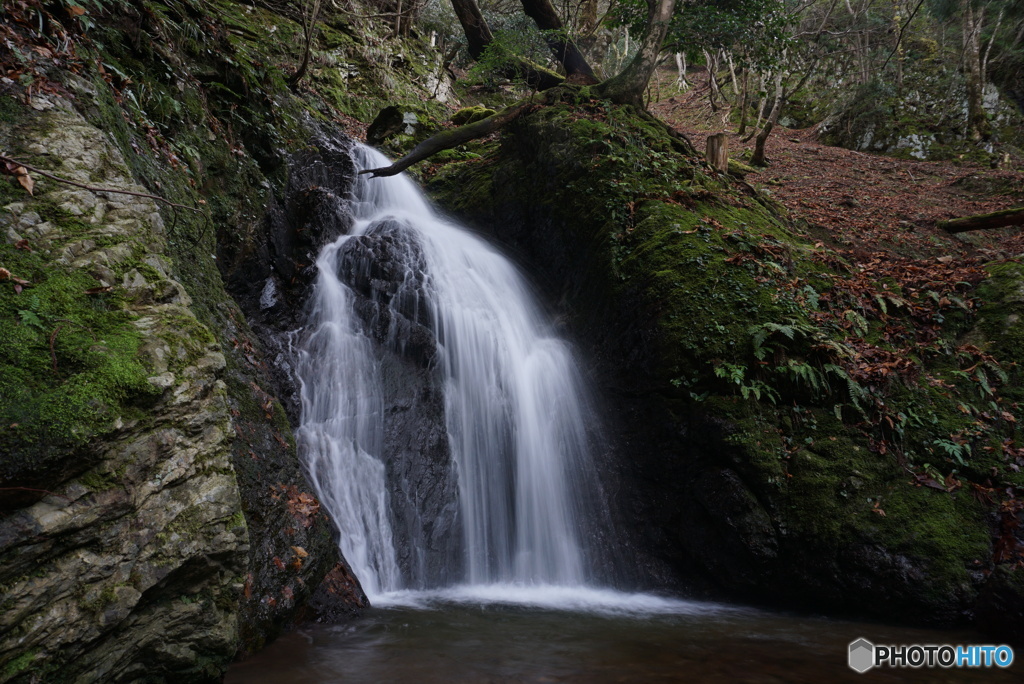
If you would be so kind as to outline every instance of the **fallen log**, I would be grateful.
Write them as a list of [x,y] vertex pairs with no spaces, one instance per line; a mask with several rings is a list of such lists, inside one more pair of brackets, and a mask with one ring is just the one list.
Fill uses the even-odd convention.
[[996,228],[1019,225],[1024,225],[1024,207],[970,216],[937,222],[936,227],[950,233],[959,233],[974,230],[992,229]]

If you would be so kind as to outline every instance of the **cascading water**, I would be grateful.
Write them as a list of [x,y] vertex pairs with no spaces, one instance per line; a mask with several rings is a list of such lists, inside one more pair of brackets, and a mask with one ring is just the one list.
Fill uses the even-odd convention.
[[[457,507],[462,539],[448,579],[470,585],[503,584],[581,586],[591,580],[587,546],[604,517],[588,446],[589,411],[576,364],[566,343],[554,336],[521,275],[508,260],[476,236],[437,215],[410,180],[402,176],[372,179],[360,176],[352,201],[355,224],[351,232],[323,249],[317,263],[319,274],[305,339],[298,360],[303,416],[298,435],[313,485],[340,528],[342,550],[371,600],[406,587],[428,588],[429,580],[398,563],[382,433],[388,417],[383,409],[380,353],[371,330],[384,325],[384,346],[400,355],[421,344],[410,333],[411,327],[428,330],[434,341],[429,366],[443,388],[444,424],[458,484]],[[387,277],[380,273],[382,266],[351,248],[360,240],[377,240],[392,260]],[[369,148],[357,147],[353,154],[357,169],[387,165],[387,159]],[[357,296],[349,281],[356,279],[373,292],[373,307],[357,311]],[[427,527],[435,521],[419,519],[412,524]]]

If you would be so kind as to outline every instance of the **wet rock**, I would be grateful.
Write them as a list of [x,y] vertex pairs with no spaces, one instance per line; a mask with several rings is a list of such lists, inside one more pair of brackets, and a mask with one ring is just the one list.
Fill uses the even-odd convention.
[[298,424],[300,407],[290,363],[289,334],[302,326],[304,307],[316,274],[315,262],[321,248],[348,232],[353,224],[348,201],[355,173],[349,151],[352,141],[336,134],[317,133],[306,149],[289,156],[287,160],[288,180],[281,197],[271,195],[261,229],[241,245],[223,245],[218,260],[226,287],[244,313],[248,324],[258,335],[261,354],[272,361],[264,370],[274,394],[282,403],[292,424]]
[[346,241],[339,256],[339,277],[351,287],[356,297],[354,308],[366,325],[378,347],[385,412],[383,454],[387,472],[398,563],[411,586],[427,587],[443,584],[459,576],[461,529],[459,520],[457,482],[447,434],[443,391],[437,371],[437,340],[431,328],[431,291],[421,246],[413,231],[402,222],[388,219],[370,227],[365,234]]
[[335,565],[319,585],[310,600],[303,621],[313,621],[321,623],[334,623],[343,622],[359,615],[359,610],[370,605],[358,582],[348,565],[343,561]]

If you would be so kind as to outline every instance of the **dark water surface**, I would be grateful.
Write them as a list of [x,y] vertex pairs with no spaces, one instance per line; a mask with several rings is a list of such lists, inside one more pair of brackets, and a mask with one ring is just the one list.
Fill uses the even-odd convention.
[[477,600],[471,595],[420,600],[413,599],[370,610],[366,616],[343,626],[311,626],[280,638],[264,651],[230,668],[226,684],[347,682],[358,683],[552,683],[567,682],[583,684],[690,682],[810,683],[853,682],[1024,682],[1019,652],[1012,668],[969,668],[874,669],[861,676],[847,667],[847,645],[861,636],[876,644],[984,644],[990,641],[973,633],[913,629],[794,616],[712,604],[673,601],[644,612],[628,611],[624,603],[582,608],[565,602],[556,608]]

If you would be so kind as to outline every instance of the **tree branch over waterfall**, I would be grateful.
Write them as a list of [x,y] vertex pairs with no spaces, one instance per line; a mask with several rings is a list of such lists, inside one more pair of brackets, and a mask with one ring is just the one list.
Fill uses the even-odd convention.
[[439,133],[423,141],[410,152],[391,166],[360,171],[364,174],[372,174],[371,177],[384,177],[396,175],[415,163],[426,159],[440,152],[490,134],[540,104],[531,99],[518,103],[479,121]]

